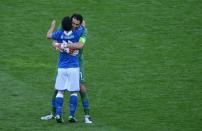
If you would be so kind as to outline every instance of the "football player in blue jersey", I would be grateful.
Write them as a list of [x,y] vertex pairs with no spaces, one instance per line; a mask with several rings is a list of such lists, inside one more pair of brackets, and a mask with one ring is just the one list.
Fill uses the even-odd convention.
[[[68,47],[70,53],[72,53],[76,50],[74,49],[79,49],[79,54],[80,72],[80,94],[85,115],[84,118],[84,122],[89,124],[93,122],[92,121],[89,112],[89,104],[86,89],[85,84],[84,86],[85,81],[85,77],[83,63],[84,63],[83,56],[83,48],[82,48],[86,41],[87,33],[87,32],[86,28],[83,28],[83,26],[81,24],[83,20],[82,16],[79,14],[73,14],[71,18],[72,22],[72,32],[78,32],[76,33],[77,35],[79,34],[80,36],[78,44],[69,44],[65,46]],[[55,100],[55,96],[56,96],[58,92],[56,89],[52,98],[52,113],[48,115],[44,116],[41,117],[42,120],[49,120],[54,118],[56,110]],[[69,120],[71,122],[76,122],[76,119],[70,115]],[[53,26],[55,23],[55,21],[53,21]],[[52,31],[54,30],[53,28]]]
[[[75,114],[77,106],[77,94],[80,90],[79,85],[79,56],[78,52],[79,52],[77,49],[72,52],[68,50],[62,49],[60,48],[61,44],[54,44],[55,47],[59,48],[59,52],[58,65],[57,75],[55,85],[55,90],[57,90],[57,94],[55,100],[56,113],[55,118],[58,123],[62,123],[63,122],[62,115],[62,110],[64,93],[65,91],[69,91],[70,93],[69,108],[69,117],[71,121],[76,121]],[[71,26],[72,22],[70,17],[67,16],[62,19],[61,26],[62,24],[62,30],[57,31],[53,33],[54,26],[51,26],[50,29],[47,34],[47,38],[53,39],[59,43],[75,43],[79,41],[80,35],[82,31],[82,29],[75,32],[71,32]],[[82,46],[80,43],[80,48],[82,48]]]

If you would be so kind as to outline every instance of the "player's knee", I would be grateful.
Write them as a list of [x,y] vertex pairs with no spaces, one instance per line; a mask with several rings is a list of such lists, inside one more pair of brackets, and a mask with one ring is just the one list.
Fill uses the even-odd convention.
[[77,94],[78,93],[74,92],[69,95],[71,96],[76,96],[77,98]]
[[85,93],[86,91],[86,89],[84,85],[82,83],[80,86],[80,91],[81,93]]
[[57,95],[55,96],[58,97],[62,97],[63,99],[64,95],[63,91],[58,91]]

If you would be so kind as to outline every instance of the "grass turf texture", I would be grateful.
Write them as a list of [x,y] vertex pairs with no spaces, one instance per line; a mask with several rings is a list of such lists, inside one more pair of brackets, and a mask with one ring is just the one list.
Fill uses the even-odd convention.
[[[1,29],[0,68],[0,130],[5,131],[19,130],[24,131],[31,130],[35,131],[42,130],[53,131],[57,130],[92,131],[116,131],[127,130],[150,131],[194,131],[202,129],[202,80],[202,41],[201,37],[202,31],[202,2],[198,0],[95,0],[97,1],[89,0],[82,1],[78,0],[70,1],[62,0],[58,1],[54,0],[0,0],[0,25]],[[50,110],[50,100],[52,95],[54,74],[56,70],[57,54],[51,47],[51,42],[45,39],[46,32],[52,19],[56,19],[58,23],[66,15],[70,15],[75,12],[80,12],[85,18],[89,32],[89,36],[85,49],[85,61],[87,77],[87,83],[91,109],[91,114],[94,120],[93,125],[87,125],[83,124],[83,113],[80,99],[77,114],[79,120],[79,124],[64,124],[60,125],[53,121],[41,121],[40,117]],[[64,113],[67,114],[68,96],[66,95]],[[67,115],[65,117],[67,121]]]

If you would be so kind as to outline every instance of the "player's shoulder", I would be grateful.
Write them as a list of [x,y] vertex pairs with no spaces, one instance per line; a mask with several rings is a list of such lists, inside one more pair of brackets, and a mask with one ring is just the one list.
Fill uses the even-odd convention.
[[88,33],[87,28],[81,25],[78,30],[81,34],[87,34]]
[[57,31],[53,32],[52,37],[52,39],[56,40],[61,39],[59,38],[63,35],[63,31],[59,30],[61,31]]
[[77,30],[83,32],[87,31],[87,28],[81,25]]
[[82,28],[81,26],[77,28],[74,32],[75,35],[79,35],[80,37],[81,33],[82,35],[84,31],[83,26]]

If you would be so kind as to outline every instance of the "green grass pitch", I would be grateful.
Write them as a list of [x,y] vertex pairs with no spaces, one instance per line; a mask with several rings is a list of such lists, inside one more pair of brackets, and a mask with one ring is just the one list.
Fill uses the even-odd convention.
[[[7,131],[84,131],[195,131],[199,131],[202,127],[202,14],[202,0],[84,0],[0,0],[0,39],[1,43],[0,56],[0,131]],[[86,21],[89,34],[84,53],[87,79],[88,94],[90,100],[91,114],[95,123],[89,125],[83,124],[83,113],[80,98],[77,112],[78,124],[72,124],[66,123],[61,125],[53,121],[41,121],[40,117],[50,111],[50,101],[52,94],[56,69],[57,57],[57,52],[52,49],[51,44],[45,37],[50,23],[55,18],[58,26],[63,16],[70,15],[75,12],[82,13]],[[64,114],[67,121],[68,92],[65,97]]]

